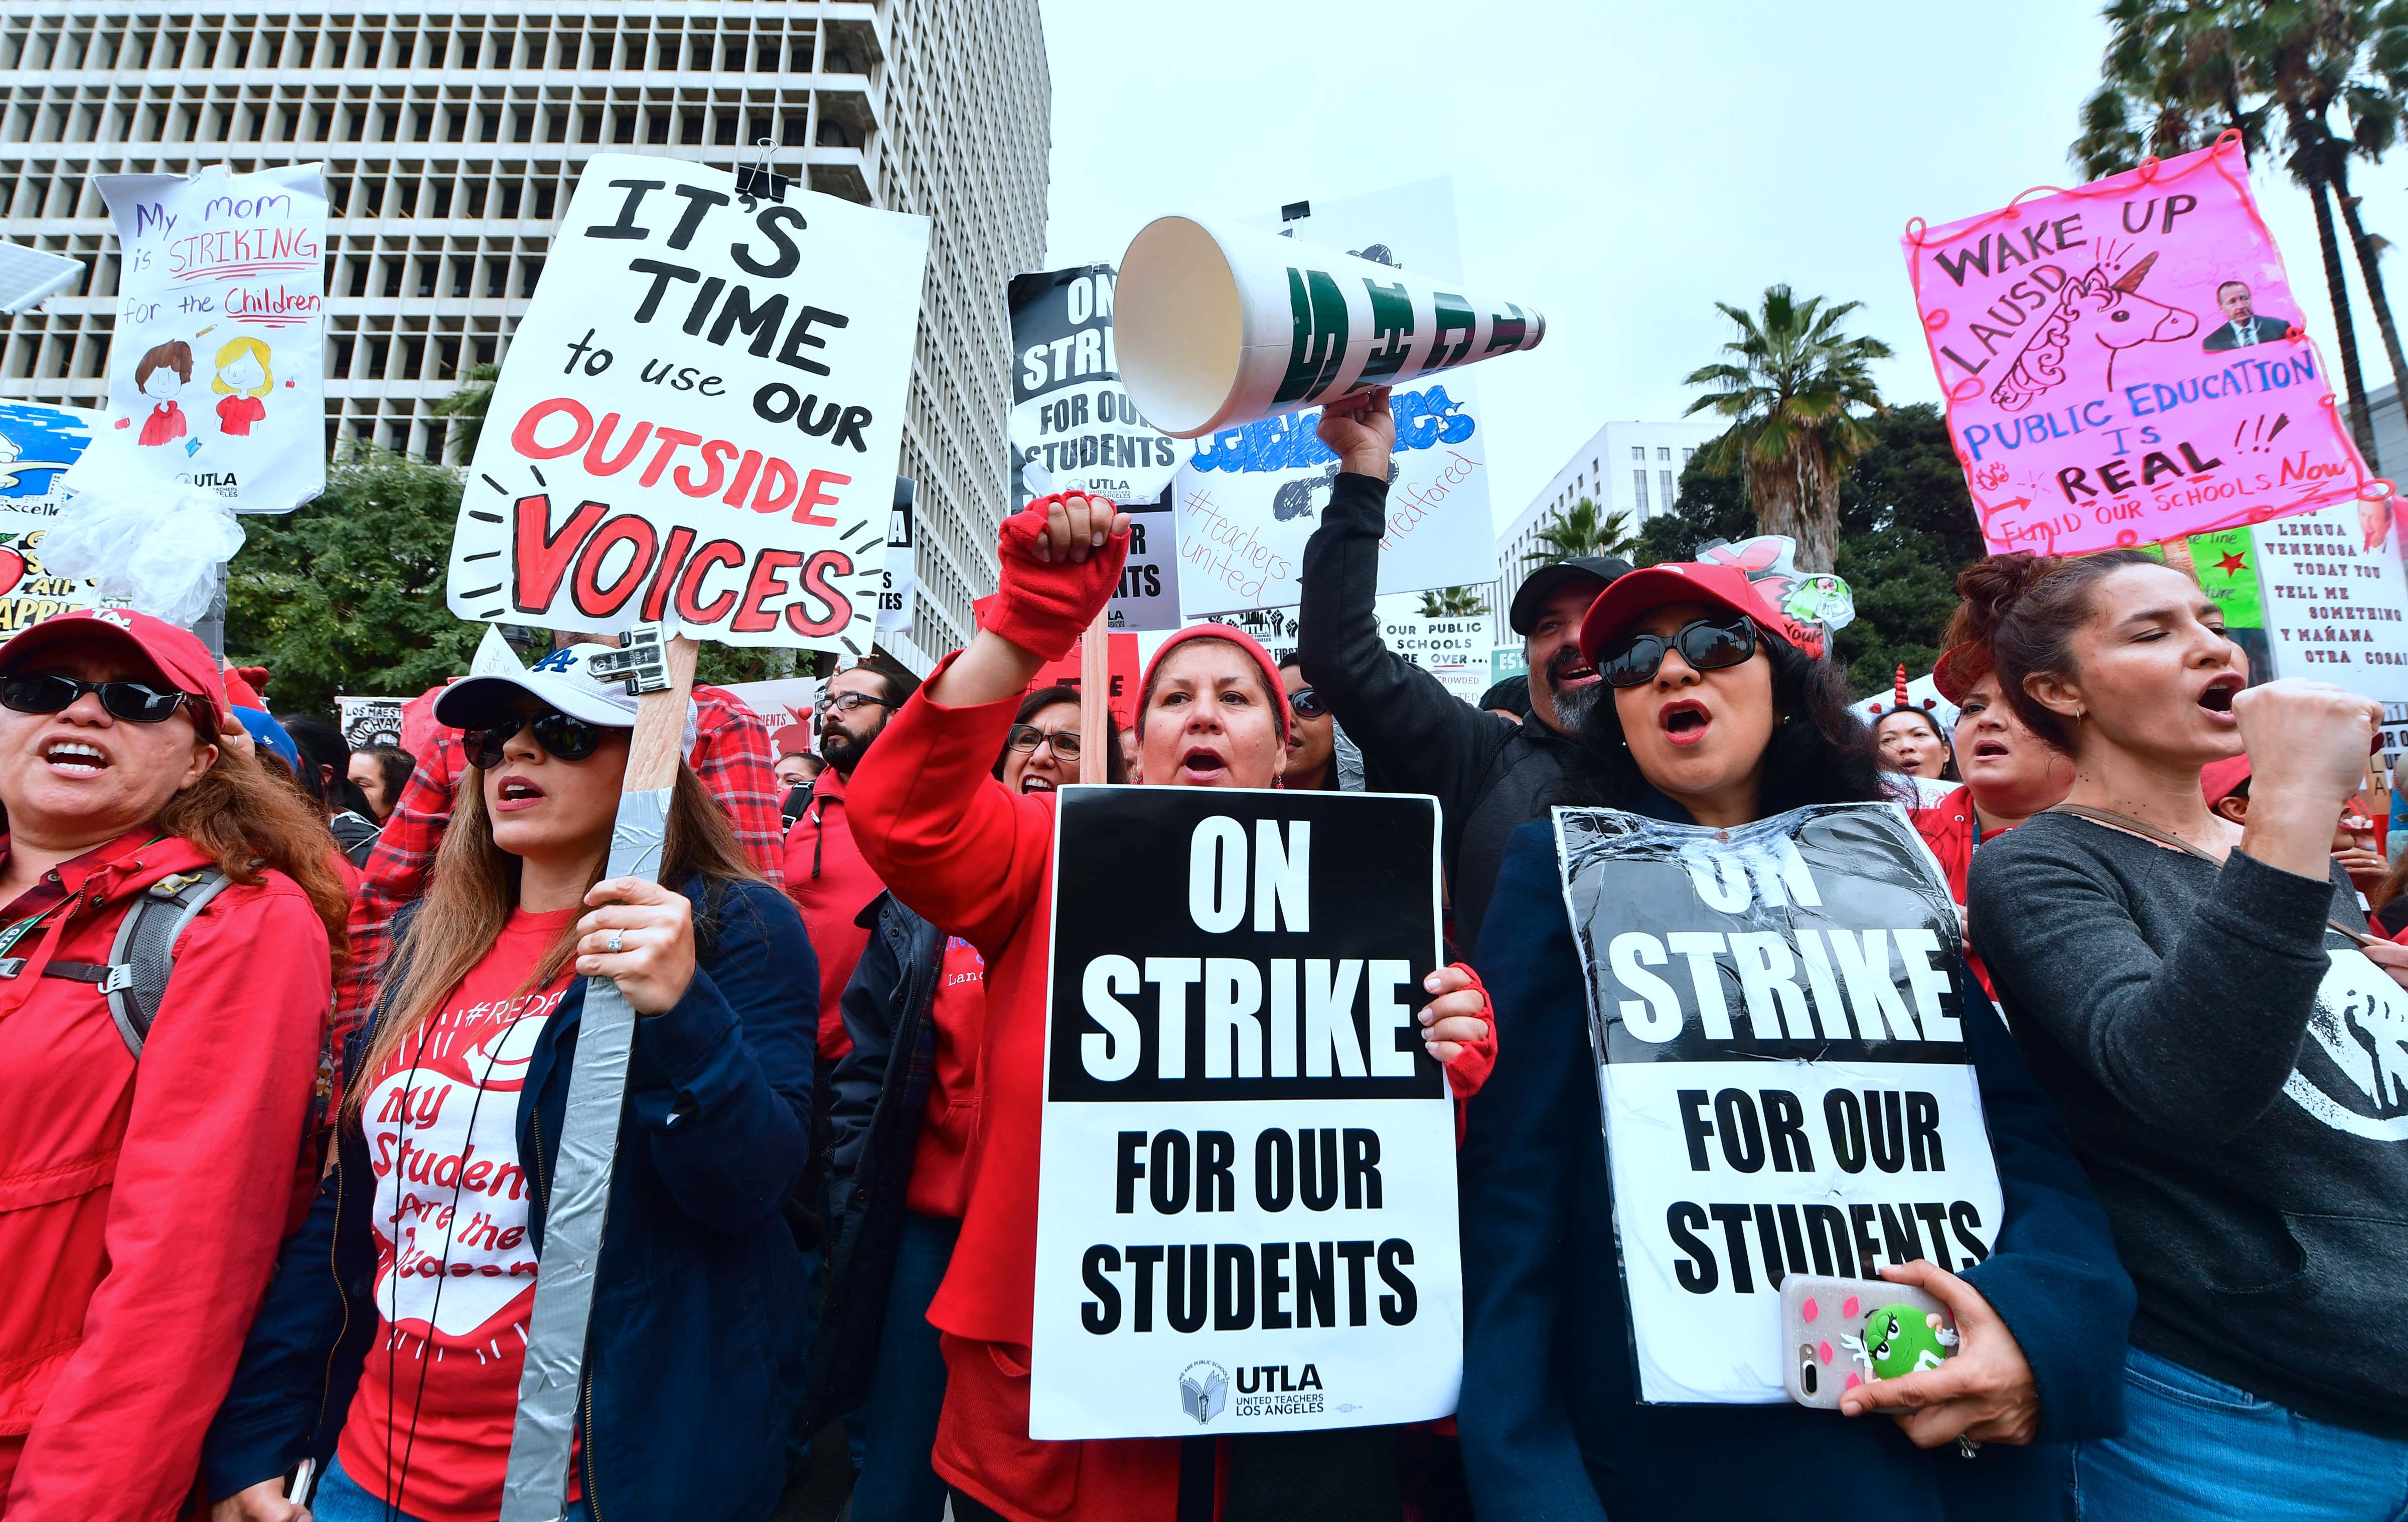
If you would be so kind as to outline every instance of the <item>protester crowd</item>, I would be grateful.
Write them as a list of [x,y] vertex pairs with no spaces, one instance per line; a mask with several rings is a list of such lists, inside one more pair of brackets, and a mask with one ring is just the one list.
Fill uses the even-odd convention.
[[[1120,582],[1127,521],[1100,498],[1050,495],[1006,521],[976,638],[922,679],[881,653],[838,669],[818,697],[817,731],[769,729],[729,692],[694,689],[656,882],[605,875],[638,702],[593,665],[616,640],[566,631],[534,670],[456,679],[408,705],[405,746],[351,750],[323,717],[268,715],[272,672],[227,673],[193,635],[135,611],[61,613],[0,647],[0,1515],[18,1522],[157,1517],[490,1522],[498,1513],[589,978],[610,978],[638,1012],[567,1489],[575,1517],[767,1519],[807,1463],[851,1465],[853,1522],[1255,1517],[2391,1518],[2408,1507],[2408,869],[2387,866],[2362,796],[2378,705],[2316,682],[2258,682],[2194,581],[2143,553],[1994,556],[1968,567],[1934,679],[1956,722],[1897,691],[1868,724],[1816,626],[1786,616],[1735,566],[1575,559],[1532,572],[1508,610],[1529,675],[1469,706],[1381,640],[1373,605],[1395,425],[1380,390],[1326,409],[1319,433],[1341,466],[1305,555],[1297,647],[1276,653],[1226,624],[1182,628],[1144,667],[1130,725],[1085,733],[1076,692],[1030,682],[1069,652]],[[1425,793],[1440,800],[1449,949],[1415,1015],[1458,1113],[1465,1360],[1457,1416],[1435,1427],[1065,1443],[1031,1439],[1029,1371],[1056,797],[1095,754],[1111,784]],[[1727,832],[1809,805],[1902,805],[1956,904],[1984,998],[1958,1012],[2006,1213],[1975,1267],[1911,1260],[1881,1271],[1946,1305],[1961,1343],[1937,1368],[1851,1387],[1840,1410],[1640,1402],[1583,960],[1548,820],[1559,804]],[[2303,1069],[2364,1074],[2375,1118],[2336,1103]]]

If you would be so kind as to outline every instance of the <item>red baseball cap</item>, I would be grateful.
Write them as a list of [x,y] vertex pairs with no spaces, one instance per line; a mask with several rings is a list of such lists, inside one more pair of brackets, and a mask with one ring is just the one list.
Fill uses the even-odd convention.
[[2252,774],[2250,758],[2244,754],[2210,763],[2202,768],[2200,783],[2204,799],[2211,809],[2247,783]]
[[197,637],[164,620],[129,609],[81,609],[53,615],[26,627],[0,646],[0,675],[17,670],[55,646],[78,642],[112,644],[139,656],[162,683],[199,699],[208,706],[220,733],[233,721],[219,664]]
[[1788,617],[1771,606],[1744,571],[1736,566],[1693,562],[1669,562],[1639,569],[1612,581],[1591,604],[1582,622],[1577,644],[1584,657],[1594,665],[1604,644],[1624,633],[1643,615],[1658,608],[1678,603],[1699,603],[1747,618],[1769,636],[1804,653],[1819,657],[1825,646],[1821,627]]

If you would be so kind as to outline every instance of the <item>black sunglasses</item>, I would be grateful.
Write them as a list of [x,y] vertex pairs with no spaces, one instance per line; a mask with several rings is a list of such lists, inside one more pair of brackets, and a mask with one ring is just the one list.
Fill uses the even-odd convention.
[[1292,711],[1297,718],[1310,720],[1325,715],[1330,711],[1326,703],[1319,697],[1315,688],[1307,686],[1291,695],[1288,699]]
[[1677,649],[1691,668],[1701,671],[1735,667],[1750,659],[1756,650],[1756,634],[1751,622],[1742,618],[1727,623],[1702,618],[1684,625],[1669,638],[1646,633],[1624,636],[1601,648],[1595,663],[1599,673],[1610,685],[1618,688],[1636,687],[1655,679],[1669,650]]
[[1082,750],[1081,737],[1073,731],[1047,732],[1026,724],[1013,725],[1008,736],[1009,748],[1017,752],[1033,753],[1040,741],[1050,741],[1056,755],[1066,760],[1078,758]]
[[97,694],[104,711],[119,720],[147,725],[165,722],[188,700],[188,695],[177,690],[162,690],[132,681],[86,682],[59,673],[12,675],[0,680],[0,705],[11,711],[30,714],[50,714],[64,711],[87,693]]
[[503,763],[506,744],[523,731],[528,732],[538,746],[552,758],[571,763],[594,756],[601,744],[606,728],[549,709],[506,720],[503,725],[466,729],[461,739],[468,760],[481,769],[492,769]]

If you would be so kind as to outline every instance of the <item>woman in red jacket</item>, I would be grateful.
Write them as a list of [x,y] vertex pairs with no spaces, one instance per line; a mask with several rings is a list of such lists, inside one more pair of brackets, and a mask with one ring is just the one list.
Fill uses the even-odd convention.
[[[331,838],[298,793],[216,741],[231,720],[217,664],[193,635],[138,612],[94,609],[46,619],[0,647],[0,793],[10,832],[0,843],[0,1514],[14,1522],[168,1518],[191,1489],[205,1428],[224,1392],[276,1256],[316,1085],[335,957],[343,955],[345,903]],[[108,996],[120,926],[139,898],[211,886],[214,872],[225,880],[176,940],[172,972],[147,1027],[123,995]]]
[[[1028,1375],[1054,808],[1051,793],[1013,794],[987,774],[1025,691],[1041,665],[1064,656],[1115,590],[1126,551],[1128,520],[1106,501],[1074,493],[1039,499],[1002,525],[999,594],[981,607],[981,629],[968,648],[942,661],[858,768],[852,784],[854,838],[867,861],[898,897],[947,931],[968,938],[988,960],[988,1004],[968,1203],[954,1256],[927,1316],[940,1330],[949,1378],[933,1465],[954,1489],[954,1515],[1053,1522],[1086,1517],[1139,1522],[1210,1514],[1211,1471],[1183,1477],[1178,1439],[1044,1443],[1028,1437]],[[1285,766],[1287,707],[1276,668],[1255,641],[1235,628],[1207,624],[1183,629],[1164,644],[1141,680],[1136,731],[1140,784],[1271,787]],[[1489,1033],[1484,998],[1465,969],[1441,969],[1429,979],[1434,1000],[1421,1014],[1426,1049],[1441,1064],[1479,1052]]]

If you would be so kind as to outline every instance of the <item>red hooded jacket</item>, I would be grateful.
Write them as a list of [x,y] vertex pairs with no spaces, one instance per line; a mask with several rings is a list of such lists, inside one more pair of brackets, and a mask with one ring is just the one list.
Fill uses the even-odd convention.
[[16,978],[0,981],[0,1514],[12,1522],[156,1522],[175,1515],[193,1482],[204,1432],[226,1388],[279,1249],[314,1090],[332,990],[327,933],[298,884],[271,871],[258,886],[227,885],[183,934],[170,982],[137,1066],[94,984],[38,975],[52,961],[104,964],[131,899],[152,883],[208,863],[191,842],[142,829],[55,869],[67,906],[7,950],[27,962]]

